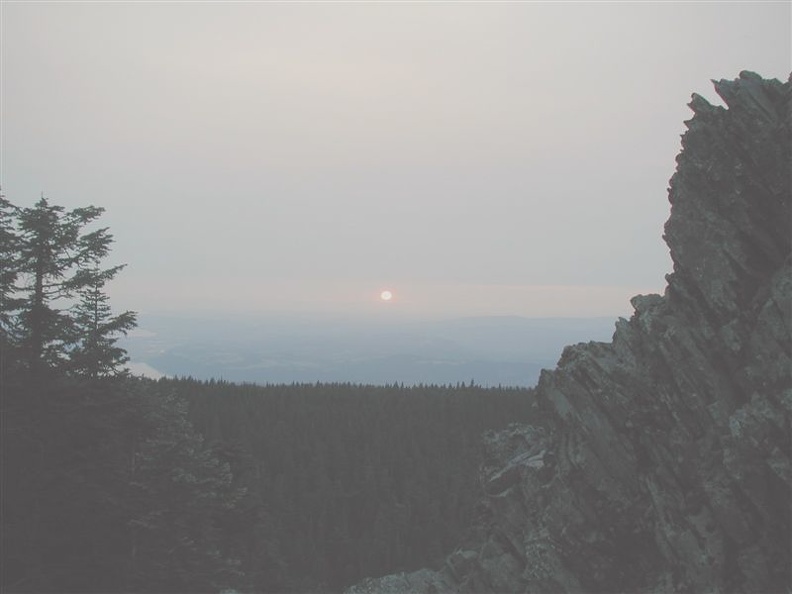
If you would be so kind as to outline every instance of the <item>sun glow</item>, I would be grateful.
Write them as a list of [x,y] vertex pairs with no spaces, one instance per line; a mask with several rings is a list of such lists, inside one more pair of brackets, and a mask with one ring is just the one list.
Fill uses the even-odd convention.
[[393,297],[393,293],[389,290],[385,290],[380,293],[380,298],[381,300],[386,302],[390,301]]

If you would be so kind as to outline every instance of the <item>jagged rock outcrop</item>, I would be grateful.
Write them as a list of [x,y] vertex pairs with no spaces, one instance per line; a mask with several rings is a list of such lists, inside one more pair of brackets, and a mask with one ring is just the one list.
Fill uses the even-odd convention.
[[618,321],[612,343],[587,343],[566,348],[555,371],[544,372],[535,393],[543,427],[517,427],[486,437],[488,457],[482,471],[483,495],[469,543],[447,557],[443,568],[368,580],[349,589],[349,594],[368,592],[743,592],[791,592],[792,424],[792,235],[790,133],[791,85],[743,71],[737,80],[714,82],[727,107],[714,106],[696,94],[668,194],[672,207],[664,233],[675,265],[664,294],[633,297],[634,316]]

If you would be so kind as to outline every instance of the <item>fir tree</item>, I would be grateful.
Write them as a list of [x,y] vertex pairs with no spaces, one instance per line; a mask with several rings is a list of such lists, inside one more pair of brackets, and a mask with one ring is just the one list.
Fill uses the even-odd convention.
[[18,259],[19,239],[16,233],[14,224],[16,209],[0,192],[0,349],[0,358],[4,356],[13,343],[15,334],[13,320],[13,312],[21,306],[21,300],[15,297],[18,272]]
[[[65,368],[71,351],[77,358],[76,370],[93,375],[108,374],[107,364],[121,364],[124,354],[114,346],[113,333],[124,332],[134,326],[134,314],[127,312],[113,319],[102,293],[103,284],[115,275],[120,268],[99,271],[98,264],[108,253],[113,238],[105,227],[88,233],[83,229],[100,216],[105,209],[92,206],[67,211],[61,206],[52,205],[43,197],[31,208],[17,209],[18,227],[18,256],[15,273],[22,281],[18,320],[18,345],[25,363],[31,373],[36,374],[48,368]],[[74,297],[81,298],[73,316],[69,308]],[[111,350],[103,354],[96,351],[103,346]],[[93,306],[93,318],[89,310]],[[88,335],[82,335],[88,329]]]
[[[104,287],[124,266],[100,267],[113,239],[106,229],[85,230],[104,210],[95,206],[67,211],[43,198],[30,208],[18,208],[0,196],[0,364],[3,407],[1,462],[3,484],[0,579],[0,591],[77,593],[140,592],[217,592],[230,588],[248,591],[249,581],[241,569],[249,538],[263,527],[258,499],[249,495],[232,472],[241,457],[226,447],[220,457],[191,426],[184,401],[120,370],[128,358],[116,339],[136,325],[133,311],[113,316]],[[257,571],[268,566],[245,561]]]
[[93,267],[79,271],[74,280],[80,300],[72,310],[73,321],[79,340],[69,353],[69,369],[73,372],[90,377],[110,376],[120,373],[121,366],[129,360],[124,350],[116,345],[119,335],[124,334],[136,326],[136,314],[128,310],[114,317],[104,287],[105,283],[112,279],[125,266],[119,265],[102,271],[96,262]]

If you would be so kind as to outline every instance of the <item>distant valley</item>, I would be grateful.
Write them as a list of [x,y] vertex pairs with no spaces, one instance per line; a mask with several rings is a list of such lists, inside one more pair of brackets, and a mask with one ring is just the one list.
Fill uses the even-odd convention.
[[346,317],[313,315],[253,316],[194,316],[170,314],[143,314],[140,318],[140,327],[122,342],[131,357],[130,369],[136,374],[158,377],[162,375],[257,383],[344,382],[374,384],[402,383],[406,385],[474,383],[483,386],[534,386],[542,369],[554,367],[564,347],[578,342],[611,340],[615,318],[528,318],[509,316],[477,317],[420,321],[383,317]]

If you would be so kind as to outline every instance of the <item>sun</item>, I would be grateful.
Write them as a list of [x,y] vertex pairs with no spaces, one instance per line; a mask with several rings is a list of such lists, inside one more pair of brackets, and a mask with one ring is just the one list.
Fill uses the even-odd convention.
[[385,290],[380,293],[380,299],[385,302],[391,301],[393,297],[393,293],[389,290]]

